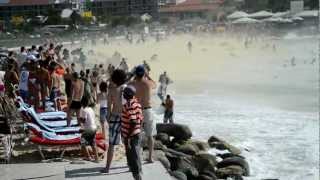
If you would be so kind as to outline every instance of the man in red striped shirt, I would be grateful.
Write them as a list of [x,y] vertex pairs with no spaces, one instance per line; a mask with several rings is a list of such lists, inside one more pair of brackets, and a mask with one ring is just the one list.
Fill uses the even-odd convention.
[[143,119],[142,109],[140,104],[135,96],[136,91],[133,86],[127,86],[123,91],[123,96],[126,101],[123,107],[121,122],[121,133],[124,143],[126,151],[126,155],[129,168],[131,171],[135,180],[141,180],[141,169],[140,146],[141,140],[140,136],[142,123]]

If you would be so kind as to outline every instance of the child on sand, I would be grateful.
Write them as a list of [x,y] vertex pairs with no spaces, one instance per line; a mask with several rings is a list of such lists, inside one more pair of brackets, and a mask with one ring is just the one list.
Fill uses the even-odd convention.
[[97,162],[99,161],[97,149],[95,140],[96,136],[96,132],[97,128],[95,121],[95,114],[94,110],[90,107],[88,105],[88,101],[83,101],[82,104],[82,108],[80,112],[80,116],[79,120],[81,124],[81,131],[80,129],[81,135],[81,146],[82,152],[85,158],[85,160],[87,160],[91,161],[91,157],[87,148],[87,146],[91,146],[92,150],[93,150],[95,162]]
[[135,180],[141,180],[141,164],[140,151],[141,147],[140,146],[141,140],[140,136],[143,118],[142,112],[142,108],[140,104],[135,96],[136,91],[133,86],[127,86],[123,92],[123,96],[126,102],[123,108],[121,122],[121,133],[125,147],[126,151],[126,155],[129,168]]
[[107,92],[108,84],[105,82],[101,82],[99,86],[100,92],[98,95],[98,102],[100,106],[100,120],[103,136],[104,137],[108,137],[105,135],[109,134],[106,132],[106,126],[108,126],[106,122],[107,116]]

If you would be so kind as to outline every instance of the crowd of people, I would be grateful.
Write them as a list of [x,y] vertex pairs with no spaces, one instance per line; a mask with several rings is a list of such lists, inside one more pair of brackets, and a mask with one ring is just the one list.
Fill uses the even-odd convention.
[[[81,127],[81,141],[83,157],[87,160],[99,161],[98,152],[95,142],[95,137],[100,126],[102,133],[106,140],[107,149],[106,152],[106,165],[102,172],[108,173],[111,165],[116,145],[123,143],[125,147],[128,164],[135,180],[141,180],[141,171],[140,144],[142,131],[147,138],[149,154],[146,162],[153,163],[153,149],[154,144],[153,140],[154,122],[152,111],[153,104],[151,103],[152,91],[157,87],[156,82],[150,76],[151,69],[149,65],[146,61],[130,70],[128,65],[126,59],[122,59],[118,67],[110,65],[105,69],[103,64],[96,65],[91,69],[84,69],[77,71],[76,63],[69,63],[70,59],[70,54],[68,49],[62,50],[63,46],[56,46],[52,44],[37,47],[33,45],[29,50],[22,46],[19,53],[9,52],[8,57],[8,63],[4,75],[1,79],[0,86],[0,91],[13,99],[19,95],[23,101],[34,107],[37,112],[50,111],[46,102],[54,102],[55,106],[55,110],[63,110],[67,112],[67,126],[71,126],[71,119],[75,116]],[[172,98],[167,93],[167,86],[172,82],[169,78],[166,72],[160,75],[158,95],[165,110],[163,121],[173,123],[173,108],[174,104]],[[99,106],[100,117],[99,121],[96,121],[95,105]],[[94,158],[92,158],[88,150],[88,146],[92,147]],[[79,59],[83,56],[81,52]],[[65,108],[62,106],[64,101]]]

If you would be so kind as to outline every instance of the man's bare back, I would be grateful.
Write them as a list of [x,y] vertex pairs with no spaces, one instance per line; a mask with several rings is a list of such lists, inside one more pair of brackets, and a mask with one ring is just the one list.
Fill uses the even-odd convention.
[[76,101],[80,102],[82,98],[84,91],[84,82],[80,79],[75,80],[77,81],[73,81],[72,85],[73,85],[72,97],[72,101]]
[[151,93],[153,88],[154,90],[156,86],[155,82],[148,77],[145,77],[140,80],[136,79],[130,82],[129,84],[134,86],[136,89],[136,96],[139,102],[141,103],[142,107],[142,108],[146,108],[151,107],[152,103],[151,102]]
[[116,87],[116,85],[112,83],[111,82],[109,87],[108,94],[108,108],[110,108],[112,114],[120,114],[122,111],[122,102],[121,89],[121,85],[120,87]]

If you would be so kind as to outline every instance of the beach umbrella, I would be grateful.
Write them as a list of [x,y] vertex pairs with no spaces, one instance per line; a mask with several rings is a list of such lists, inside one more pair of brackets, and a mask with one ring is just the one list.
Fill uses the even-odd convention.
[[280,17],[271,17],[266,19],[262,20],[265,22],[280,22],[284,19]]
[[278,22],[282,23],[293,23],[293,20],[288,18],[284,18],[280,21]]
[[283,12],[278,12],[274,13],[272,17],[274,18],[285,17],[289,16],[291,14],[287,11]]
[[73,10],[69,9],[66,9],[62,10],[61,14],[61,18],[70,18],[73,12]]
[[266,11],[260,11],[253,13],[248,16],[248,17],[253,18],[263,18],[272,17],[274,14],[270,12]]
[[292,20],[295,21],[301,21],[305,20],[301,17],[300,17],[296,16],[298,17],[293,17]]
[[238,19],[248,17],[248,14],[242,11],[237,11],[227,16],[227,19]]
[[149,20],[153,17],[147,13],[144,14],[140,17],[143,22],[144,22]]
[[258,23],[261,21],[251,18],[243,17],[245,18],[241,18],[236,20],[231,23],[233,24],[249,24]]

